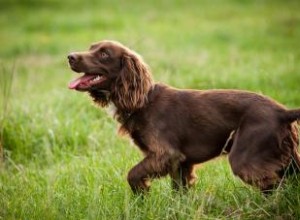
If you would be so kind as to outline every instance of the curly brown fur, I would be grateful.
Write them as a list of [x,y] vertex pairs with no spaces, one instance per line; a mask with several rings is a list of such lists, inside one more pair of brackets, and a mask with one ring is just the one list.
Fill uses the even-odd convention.
[[83,72],[84,75],[70,83],[69,87],[76,90],[89,92],[96,103],[103,107],[112,104],[116,106],[115,118],[121,123],[121,131],[130,135],[134,142],[144,154],[144,159],[130,170],[128,177],[128,182],[134,192],[149,191],[150,179],[171,175],[173,189],[186,188],[193,185],[196,179],[195,170],[195,165],[202,163],[216,157],[225,152],[229,153],[229,160],[233,173],[247,183],[259,187],[262,191],[271,189],[278,184],[290,167],[299,171],[300,159],[298,151],[298,129],[295,121],[300,118],[300,109],[287,110],[284,106],[269,98],[252,92],[236,90],[181,90],[165,85],[153,82],[150,70],[140,56],[120,43],[113,41],[102,41],[91,46],[89,51],[73,53],[68,56],[71,68],[76,72]]
[[147,104],[148,93],[152,86],[152,78],[149,70],[147,66],[137,55],[131,53],[124,56],[122,62],[123,67],[115,81],[114,85],[111,91],[111,98],[114,102],[117,108],[123,110],[121,111],[133,112],[141,108]]

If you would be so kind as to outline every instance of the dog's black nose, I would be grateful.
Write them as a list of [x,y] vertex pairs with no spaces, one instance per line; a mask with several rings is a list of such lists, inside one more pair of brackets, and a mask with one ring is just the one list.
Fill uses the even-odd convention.
[[68,58],[68,59],[71,64],[75,62],[77,58],[78,57],[74,54],[73,53],[69,54],[67,58]]

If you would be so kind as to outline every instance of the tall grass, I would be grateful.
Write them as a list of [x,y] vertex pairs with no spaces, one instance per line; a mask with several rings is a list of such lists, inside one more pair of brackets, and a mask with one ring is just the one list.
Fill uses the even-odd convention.
[[11,94],[13,79],[14,71],[15,69],[13,65],[11,68],[7,67],[3,64],[1,65],[0,66],[1,70],[0,71],[0,165],[2,165],[4,158],[3,134],[3,130],[5,126],[6,119],[8,115],[9,107],[9,101]]

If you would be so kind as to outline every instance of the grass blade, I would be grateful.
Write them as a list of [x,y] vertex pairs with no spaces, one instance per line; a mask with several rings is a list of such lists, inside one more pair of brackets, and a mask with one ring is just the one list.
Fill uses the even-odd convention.
[[9,101],[10,99],[14,73],[15,68],[15,64],[10,68],[3,65],[1,66],[0,77],[0,163],[1,165],[4,159],[4,155],[3,136],[3,131],[5,124],[5,120],[7,117],[9,105]]

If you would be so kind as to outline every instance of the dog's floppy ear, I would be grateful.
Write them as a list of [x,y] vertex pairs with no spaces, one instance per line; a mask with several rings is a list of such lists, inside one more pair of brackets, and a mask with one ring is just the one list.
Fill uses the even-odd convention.
[[152,85],[152,79],[151,74],[148,67],[139,55],[132,52],[123,55],[122,62],[122,69],[117,77],[114,90],[112,95],[113,95],[116,102],[117,107],[129,112],[131,112],[144,106],[145,102],[147,102],[147,95]]

